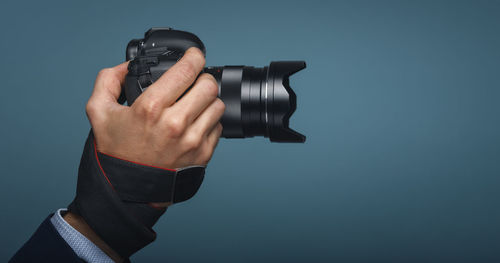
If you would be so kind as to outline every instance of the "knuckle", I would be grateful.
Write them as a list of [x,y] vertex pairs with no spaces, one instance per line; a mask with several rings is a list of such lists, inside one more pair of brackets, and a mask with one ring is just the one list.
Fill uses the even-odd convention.
[[178,138],[182,136],[183,132],[183,131],[182,127],[173,125],[167,125],[167,131],[166,133],[168,137],[173,138]]
[[160,104],[157,101],[151,100],[150,101],[143,103],[138,104],[137,109],[138,113],[143,117],[148,120],[152,120],[157,118],[160,114],[161,110]]
[[98,108],[96,104],[93,100],[89,100],[86,105],[86,112],[89,117],[93,116],[98,112]]
[[182,135],[185,129],[185,124],[186,122],[183,117],[178,116],[174,116],[167,119],[166,118],[165,124],[167,132],[167,134],[171,137],[175,137],[173,138],[179,137]]
[[193,150],[198,149],[201,145],[202,141],[201,136],[195,135],[196,134],[192,134],[186,137],[184,144],[187,150]]

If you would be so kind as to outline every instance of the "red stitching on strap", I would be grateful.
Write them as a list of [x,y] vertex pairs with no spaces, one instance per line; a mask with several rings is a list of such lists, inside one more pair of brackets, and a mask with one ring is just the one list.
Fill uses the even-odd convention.
[[111,185],[112,189],[116,191],[114,187],[111,183],[109,179],[104,171],[102,167],[99,159],[97,153],[96,145],[95,140],[93,142],[94,146],[94,150],[96,159],[98,163],[99,167],[103,174],[106,179],[110,185]]
[[[155,168],[170,171],[174,172],[178,171],[176,169],[172,169],[166,168],[150,165],[137,162],[123,159],[109,154],[104,153],[100,151],[97,151],[100,153],[104,155],[106,155],[120,160],[132,163],[139,165]],[[95,141],[94,144],[95,146]]]

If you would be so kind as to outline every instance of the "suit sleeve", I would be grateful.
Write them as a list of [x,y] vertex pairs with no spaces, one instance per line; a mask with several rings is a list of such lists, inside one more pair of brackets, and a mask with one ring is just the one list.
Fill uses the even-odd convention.
[[84,263],[84,261],[80,259],[72,249],[60,235],[49,219],[53,216],[51,215],[46,219],[45,219],[28,241],[22,246],[10,260],[11,263],[22,262],[53,262]]

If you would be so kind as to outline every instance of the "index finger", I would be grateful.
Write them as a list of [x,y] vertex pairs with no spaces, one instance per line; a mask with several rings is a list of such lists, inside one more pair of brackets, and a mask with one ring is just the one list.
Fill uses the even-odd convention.
[[145,92],[139,96],[134,104],[145,104],[150,105],[152,104],[159,108],[164,108],[168,107],[174,103],[196,79],[203,68],[205,64],[205,57],[201,50],[192,47],[186,51],[183,57],[160,77],[160,78],[147,88]]

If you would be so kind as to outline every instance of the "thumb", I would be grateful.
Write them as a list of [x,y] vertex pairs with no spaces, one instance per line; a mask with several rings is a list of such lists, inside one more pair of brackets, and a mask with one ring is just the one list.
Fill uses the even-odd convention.
[[122,90],[122,86],[125,80],[125,77],[128,72],[128,62],[126,62],[111,68],[106,68],[101,70],[98,75],[95,82],[94,90],[90,99],[93,103],[102,105],[104,103],[109,105],[110,103],[117,104]]

